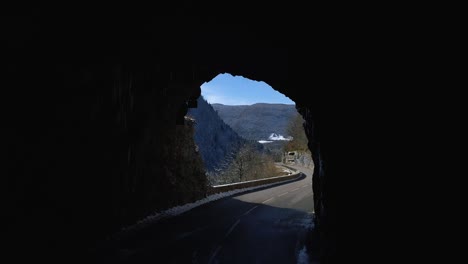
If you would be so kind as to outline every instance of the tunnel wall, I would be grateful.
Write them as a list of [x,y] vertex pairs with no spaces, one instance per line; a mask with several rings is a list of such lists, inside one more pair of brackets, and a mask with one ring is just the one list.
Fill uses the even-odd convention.
[[[308,51],[294,50],[297,38],[282,25],[265,23],[213,21],[182,16],[115,20],[111,23],[92,18],[86,21],[63,18],[60,24],[40,12],[32,17],[10,17],[8,23],[14,26],[8,41],[9,53],[6,59],[6,103],[9,162],[6,195],[11,198],[7,207],[9,223],[15,231],[9,234],[10,245],[17,250],[30,248],[40,256],[50,256],[52,251],[55,258],[73,255],[78,256],[96,241],[153,211],[172,204],[159,203],[167,194],[177,198],[177,190],[167,189],[174,174],[175,160],[167,151],[179,138],[178,127],[184,125],[184,116],[190,103],[200,95],[200,85],[225,72],[265,82],[292,99],[305,120],[305,129],[316,166],[313,177],[316,223],[321,232],[324,249],[323,255],[332,254],[334,249],[333,222],[335,209],[332,182],[327,183],[327,153],[320,133],[321,126],[326,128],[321,107],[325,104],[316,97],[327,98],[314,83],[312,78],[298,70],[291,58],[307,58]],[[309,88],[317,93],[312,97],[304,96],[303,90]]]

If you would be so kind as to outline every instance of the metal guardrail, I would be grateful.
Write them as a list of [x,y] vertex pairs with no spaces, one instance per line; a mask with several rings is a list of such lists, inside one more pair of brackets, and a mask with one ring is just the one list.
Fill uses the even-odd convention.
[[291,170],[296,171],[289,175],[279,176],[261,179],[254,180],[228,184],[212,186],[208,189],[208,195],[218,193],[220,193],[232,190],[258,186],[266,184],[275,183],[280,183],[286,181],[292,180],[301,177],[302,173],[296,169],[289,167],[290,166],[280,165],[286,167]]

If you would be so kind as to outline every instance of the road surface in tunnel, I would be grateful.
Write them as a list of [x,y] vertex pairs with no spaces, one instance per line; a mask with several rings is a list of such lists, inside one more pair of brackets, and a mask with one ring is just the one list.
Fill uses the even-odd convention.
[[158,222],[115,244],[99,251],[93,258],[98,263],[272,263],[298,263],[298,257],[306,242],[306,237],[310,232],[313,225],[312,218],[313,213],[312,176],[312,169],[295,166],[291,166],[305,173],[305,178],[277,186],[228,197],[202,205],[177,216]]

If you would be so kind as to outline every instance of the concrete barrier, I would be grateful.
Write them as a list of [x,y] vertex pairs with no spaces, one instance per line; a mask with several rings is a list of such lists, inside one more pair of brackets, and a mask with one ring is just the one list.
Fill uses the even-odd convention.
[[239,189],[257,186],[274,183],[278,183],[279,184],[283,182],[301,178],[305,175],[293,168],[287,167],[295,172],[289,175],[280,176],[248,181],[221,185],[211,186],[208,190],[208,195]]

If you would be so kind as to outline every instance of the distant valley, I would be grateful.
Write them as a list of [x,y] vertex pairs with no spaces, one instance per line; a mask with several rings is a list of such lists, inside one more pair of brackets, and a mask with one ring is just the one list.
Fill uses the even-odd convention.
[[221,167],[238,151],[240,147],[246,144],[251,144],[256,149],[268,152],[277,158],[274,159],[281,159],[282,149],[285,143],[292,139],[288,132],[288,127],[293,119],[298,115],[295,105],[258,103],[251,105],[237,105],[209,104],[201,95],[198,100],[198,104],[197,108],[190,108],[187,115],[195,119],[195,140],[208,171],[214,171]]
[[242,137],[250,140],[254,140],[265,145],[268,148],[276,149],[280,148],[284,142],[291,139],[290,135],[288,135],[287,129],[291,121],[298,114],[295,105],[277,104],[259,103],[251,105],[225,105],[216,103],[211,105],[221,118],[227,124]]

